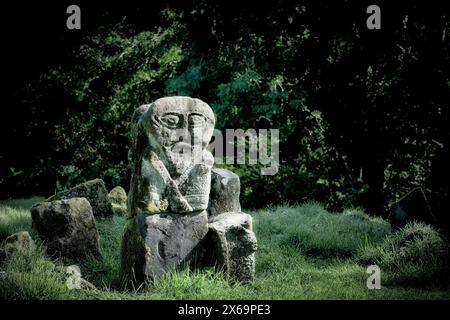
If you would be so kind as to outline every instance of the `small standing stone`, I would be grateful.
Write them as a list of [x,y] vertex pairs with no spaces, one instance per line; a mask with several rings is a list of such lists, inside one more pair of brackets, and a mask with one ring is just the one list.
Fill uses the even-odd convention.
[[211,254],[213,262],[218,266],[224,268],[224,270],[232,280],[245,282],[249,282],[253,280],[255,275],[255,253],[257,249],[257,241],[252,229],[252,217],[244,213],[229,212],[213,217],[209,224],[209,231],[207,239],[212,245],[212,252]]
[[121,186],[117,186],[111,190],[108,195],[108,198],[111,203],[114,212],[118,214],[127,214],[127,195],[125,190]]
[[238,175],[230,171],[225,169],[213,168],[211,174],[211,189],[208,209],[209,215],[217,215],[226,212],[240,212],[241,208],[239,200],[240,190],[240,180]]
[[6,238],[2,249],[4,258],[9,259],[16,255],[22,255],[26,256],[31,254],[35,250],[35,246],[34,242],[31,237],[27,231],[22,231],[14,234]]
[[82,259],[90,256],[99,257],[99,238],[91,206],[86,198],[72,198],[65,200],[57,200],[50,202],[44,202],[34,205],[31,210],[33,226],[37,231],[40,237],[47,246],[47,252],[51,254],[72,259]]

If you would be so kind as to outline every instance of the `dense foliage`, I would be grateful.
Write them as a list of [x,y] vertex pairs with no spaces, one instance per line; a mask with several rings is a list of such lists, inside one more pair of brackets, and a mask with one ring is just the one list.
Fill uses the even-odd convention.
[[272,1],[262,4],[194,0],[181,3],[156,2],[151,8],[137,5],[134,10],[114,6],[83,30],[79,38],[59,41],[61,55],[41,69],[40,74],[16,92],[12,101],[16,114],[5,127],[9,142],[2,151],[1,197],[36,194],[49,195],[56,190],[93,178],[102,177],[110,188],[118,184],[128,188],[130,169],[127,153],[130,146],[130,117],[136,107],[167,95],[187,95],[200,98],[210,104],[218,118],[217,128],[280,128],[281,167],[276,176],[260,176],[258,166],[236,165],[233,169],[241,176],[243,207],[256,207],[283,202],[324,201],[332,210],[350,206],[364,206],[370,213],[383,214],[387,206],[413,187],[421,186],[429,192],[437,212],[448,210],[448,178],[443,174],[449,159],[449,37],[448,15],[442,8],[410,3],[382,4],[382,30],[366,29],[366,3],[341,0],[327,3]]

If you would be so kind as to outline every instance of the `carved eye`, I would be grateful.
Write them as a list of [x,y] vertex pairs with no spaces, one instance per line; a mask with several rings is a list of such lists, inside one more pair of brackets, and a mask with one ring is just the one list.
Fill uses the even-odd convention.
[[160,118],[160,122],[165,126],[169,128],[177,128],[180,121],[180,116],[175,114],[166,114]]
[[203,126],[204,122],[205,124],[206,119],[203,115],[199,114],[191,114],[189,117],[189,126],[192,127],[198,127]]

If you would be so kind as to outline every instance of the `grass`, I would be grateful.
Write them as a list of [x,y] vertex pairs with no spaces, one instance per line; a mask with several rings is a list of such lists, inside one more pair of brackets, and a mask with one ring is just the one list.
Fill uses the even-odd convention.
[[413,221],[409,223],[403,228],[398,231],[387,236],[381,243],[373,244],[368,244],[360,249],[357,258],[359,262],[369,265],[375,264],[384,269],[390,270],[389,279],[390,283],[397,283],[412,284],[419,286],[433,283],[438,284],[448,282],[450,273],[450,265],[449,248],[448,244],[438,232],[430,226],[422,223]]
[[[388,251],[385,246],[397,233],[391,233],[389,224],[381,219],[370,217],[360,210],[348,210],[341,213],[329,213],[318,203],[308,203],[298,206],[281,206],[250,212],[254,219],[254,227],[259,247],[256,260],[256,280],[250,284],[229,284],[222,273],[212,269],[193,271],[186,268],[180,271],[167,273],[160,281],[141,288],[133,288],[125,283],[120,271],[120,243],[126,221],[124,216],[116,215],[110,218],[96,219],[101,241],[102,260],[89,260],[79,265],[83,278],[95,285],[96,289],[86,288],[69,290],[66,285],[67,276],[59,266],[68,265],[68,261],[51,261],[45,254],[45,249],[32,230],[29,208],[42,198],[34,198],[0,202],[0,241],[16,231],[28,230],[39,246],[36,253],[28,257],[17,257],[0,266],[0,299],[450,299],[448,281],[413,282],[395,281],[399,268],[409,266],[408,261],[399,259],[402,265],[395,268],[383,263],[379,253]],[[369,261],[380,262],[382,288],[378,290],[367,290],[366,281],[368,276],[365,265]]]

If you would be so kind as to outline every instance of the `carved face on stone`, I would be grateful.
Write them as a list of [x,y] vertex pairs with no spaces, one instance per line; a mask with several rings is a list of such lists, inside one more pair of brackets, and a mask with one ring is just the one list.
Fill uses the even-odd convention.
[[159,99],[151,104],[143,119],[143,123],[149,139],[149,143],[151,147],[159,156],[173,178],[180,175],[194,163],[199,163],[203,154],[203,150],[207,147],[211,139],[215,122],[215,117],[210,107],[205,103],[200,100],[188,97],[169,97]]

